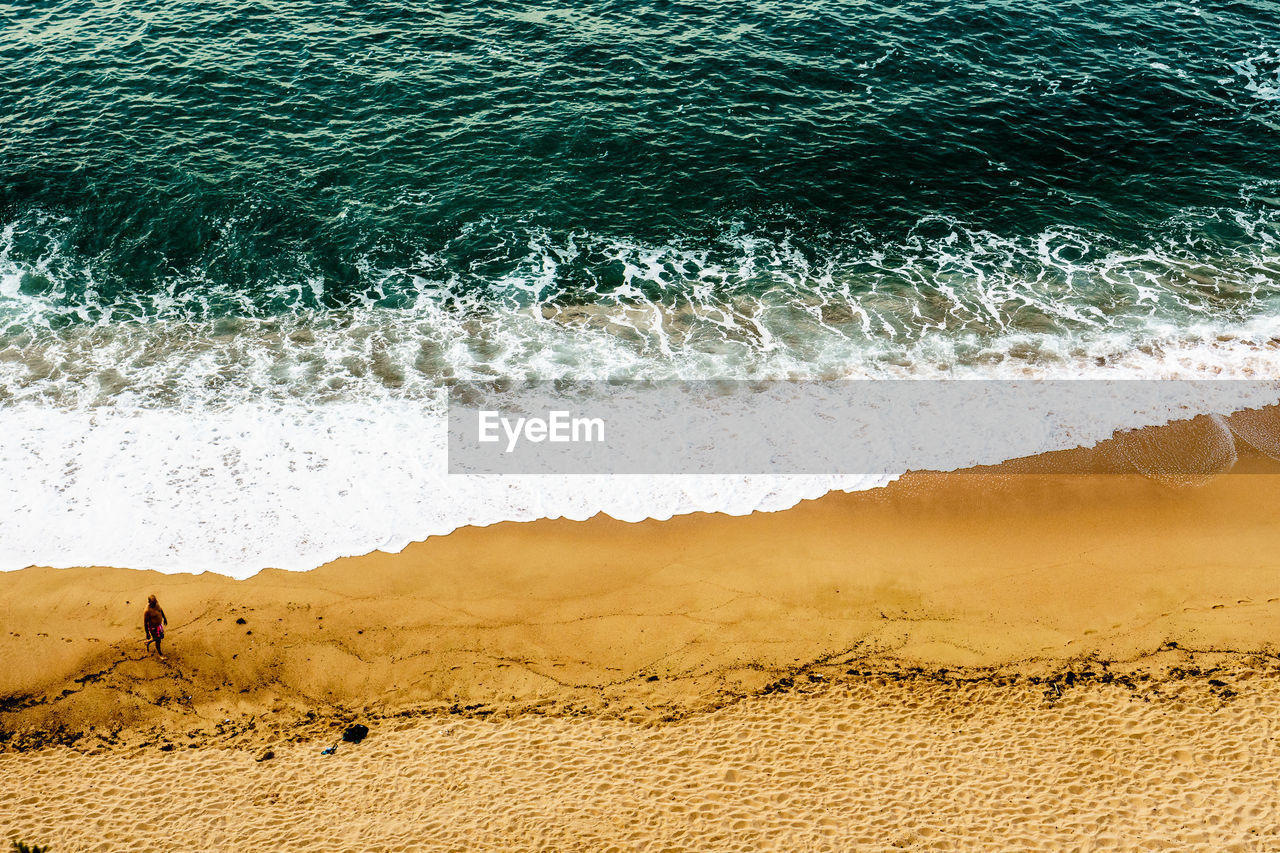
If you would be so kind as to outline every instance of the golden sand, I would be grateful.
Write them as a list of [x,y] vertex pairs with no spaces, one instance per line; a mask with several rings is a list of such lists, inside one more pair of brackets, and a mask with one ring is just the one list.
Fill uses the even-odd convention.
[[17,836],[50,841],[56,850],[815,850],[1264,850],[1280,848],[1276,781],[1280,760],[1272,723],[1280,712],[1275,670],[1250,678],[1251,663],[1219,673],[1239,692],[1229,700],[1202,681],[1077,686],[1050,702],[1042,685],[868,678],[837,686],[756,697],[664,727],[597,717],[433,718],[384,720],[364,742],[321,756],[318,742],[276,745],[272,760],[257,762],[250,751],[209,748],[157,751],[155,746],[86,756],[63,748],[0,756],[0,823]]
[[[1137,475],[1017,474],[1018,464],[972,473],[910,475],[887,489],[815,500],[784,512],[740,517],[698,515],[647,523],[543,521],[464,530],[390,554],[339,560],[310,573],[263,572],[248,581],[106,569],[29,569],[0,576],[0,835],[70,850],[164,849],[615,849],[1278,850],[1280,572],[1276,570],[1280,465],[1252,456],[1198,488],[1174,488]],[[166,663],[144,655],[140,616],[146,594],[156,593],[170,618]],[[349,721],[369,723],[369,739],[320,755]]]

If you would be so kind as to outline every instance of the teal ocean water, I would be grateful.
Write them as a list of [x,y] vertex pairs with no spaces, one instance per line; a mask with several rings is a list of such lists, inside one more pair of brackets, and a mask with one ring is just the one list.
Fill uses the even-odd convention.
[[439,474],[441,383],[467,378],[826,378],[892,376],[1272,377],[1280,360],[1280,5],[1274,2],[626,3],[529,4],[319,0],[0,2],[0,416],[7,428],[1,565],[114,561],[163,569],[305,567],[338,554],[391,546],[467,523],[606,510],[622,517],[777,506],[850,482],[653,485],[652,491],[460,484]]

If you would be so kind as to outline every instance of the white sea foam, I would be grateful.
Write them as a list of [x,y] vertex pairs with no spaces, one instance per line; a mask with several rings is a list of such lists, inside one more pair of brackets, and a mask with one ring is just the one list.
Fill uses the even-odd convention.
[[243,405],[215,410],[56,410],[43,407],[7,408],[0,413],[6,437],[0,460],[6,485],[0,511],[0,568],[13,569],[35,561],[56,566],[111,564],[173,572],[215,571],[245,577],[266,566],[303,570],[339,556],[400,548],[410,542],[463,526],[544,517],[587,518],[600,512],[629,521],[711,509],[737,514],[782,508],[837,487],[866,488],[884,483],[883,477],[839,483],[834,478],[702,477],[607,478],[603,477],[449,477],[446,472],[443,417],[437,407],[399,401],[374,407],[337,403],[315,408]]
[[[1031,238],[1011,239],[930,217],[899,245],[877,246],[852,235],[834,257],[817,260],[784,240],[769,240],[729,227],[716,248],[529,232],[527,256],[507,275],[482,287],[431,276],[429,258],[416,270],[368,270],[370,298],[340,311],[306,307],[318,283],[281,284],[282,313],[225,313],[238,294],[178,287],[108,302],[97,299],[92,266],[59,255],[60,240],[35,261],[15,261],[13,228],[0,235],[0,473],[0,566],[111,564],[171,572],[211,570],[244,577],[268,566],[303,570],[340,556],[392,549],[463,526],[548,517],[664,518],[685,512],[777,510],[830,491],[874,488],[918,464],[952,468],[1096,441],[1113,428],[1154,424],[1186,412],[1135,410],[1084,431],[1064,428],[967,450],[948,458],[906,456],[894,467],[853,476],[448,477],[441,383],[450,379],[525,378],[765,379],[942,378],[1272,379],[1280,376],[1280,312],[1274,311],[1280,268],[1274,222],[1261,212],[1233,217],[1243,248],[1208,258],[1192,237],[1203,217],[1188,211],[1188,224],[1170,221],[1167,244],[1124,248],[1071,228],[1053,228]],[[557,271],[591,254],[576,270],[619,269],[613,278],[585,276],[570,295]],[[1275,187],[1259,185],[1245,192],[1268,196]],[[399,286],[395,308],[383,302]]]
[[1254,97],[1263,101],[1273,102],[1280,100],[1280,54],[1264,51],[1231,64],[1231,69],[1244,80],[1245,89]]
[[[855,491],[884,485],[913,464],[908,456],[897,469],[842,476],[636,476],[488,477],[448,475],[445,454],[445,420],[439,398],[415,400],[257,403],[157,408],[111,406],[71,408],[28,402],[0,408],[5,441],[0,452],[0,568],[11,569],[34,563],[58,566],[110,564],[172,572],[214,571],[244,578],[265,567],[308,569],[336,557],[403,548],[407,543],[468,525],[558,517],[583,519],[601,512],[627,522],[705,510],[737,514],[782,509],[833,490]],[[1188,415],[1186,409],[1148,407],[1114,412],[1113,424],[1089,423],[1073,430],[1062,412],[1043,432],[969,443],[950,458],[938,459],[935,449],[921,448],[920,461],[946,469],[1096,441],[1114,428],[1142,426]],[[1162,375],[1184,377],[1257,375],[1280,376],[1280,350],[1218,344],[1190,347],[1166,357]],[[1081,367],[1077,375],[1117,376],[1115,369]],[[1132,375],[1152,376],[1152,362],[1139,358]],[[1234,405],[1258,405],[1256,386]]]

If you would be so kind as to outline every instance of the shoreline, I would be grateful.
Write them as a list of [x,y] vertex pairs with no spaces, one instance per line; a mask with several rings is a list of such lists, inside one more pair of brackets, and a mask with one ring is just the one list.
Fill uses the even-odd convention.
[[[24,570],[0,574],[0,837],[64,850],[173,849],[594,849],[805,850],[1142,849],[1153,842],[1174,849],[1264,851],[1280,842],[1280,752],[1271,723],[1280,713],[1280,593],[1273,564],[1280,533],[1274,521],[1280,464],[1243,446],[1229,473],[1183,488],[1136,474],[1104,474],[1124,448],[1113,444],[956,473],[912,473],[880,490],[830,494],[783,511],[742,516],[699,514],[645,522],[540,520],[466,529],[392,553],[337,560],[311,572],[265,571],[249,579],[97,568]],[[139,615],[147,593],[156,593],[170,618],[165,663],[143,654]],[[344,729],[358,722],[370,730],[363,743],[342,743]]]
[[[1280,545],[1273,514],[1280,464],[1240,443],[1228,474],[1189,477],[1197,485],[1178,487],[1139,474],[1103,474],[1126,449],[1120,438],[1090,448],[1056,452],[960,472],[909,474],[881,489],[827,495],[786,510],[741,516],[698,514],[634,523],[613,520],[506,522],[418,542],[402,551],[336,560],[308,573],[267,570],[243,581],[215,574],[175,575],[110,568],[28,569],[0,574],[6,629],[0,641],[0,731],[84,731],[109,723],[127,728],[335,707],[380,714],[422,705],[515,708],[573,702],[621,716],[713,706],[721,697],[750,695],[789,672],[841,655],[903,667],[984,669],[1084,659],[1122,660],[1153,653],[1167,644],[1265,654],[1280,640],[1280,596],[1270,559]],[[137,610],[153,591],[171,616],[167,663],[143,656]],[[1194,420],[1162,429],[1186,446]]]
[[[547,518],[585,520],[600,513],[629,522],[700,512],[738,514],[787,508],[829,492],[877,488],[911,470],[953,470],[1098,442],[1122,428],[1158,423],[1198,411],[1226,411],[1276,398],[1275,382],[1197,382],[1204,396],[1175,405],[1183,391],[1161,391],[1154,402],[1135,390],[1116,411],[1096,418],[1065,398],[1043,400],[1030,408],[1047,413],[1045,423],[1006,418],[1009,394],[980,392],[970,410],[982,414],[966,428],[946,417],[946,405],[911,438],[861,433],[845,473],[825,473],[827,462],[794,458],[810,475],[711,475],[693,478],[610,476],[515,477],[507,479],[450,476],[439,424],[409,400],[374,408],[342,403],[318,408],[239,406],[224,410],[117,410],[113,407],[65,411],[15,408],[13,446],[40,449],[9,456],[16,510],[0,528],[0,564],[7,570],[30,566],[118,566],[174,573],[211,571],[237,578],[250,577],[267,566],[307,572],[335,559],[383,550],[395,554],[411,544],[472,526]],[[1280,406],[1260,410],[1261,425],[1245,424],[1241,411],[1228,417],[1234,426],[1216,430],[1228,457],[1233,452],[1235,422],[1252,435],[1260,425],[1273,456],[1280,456]],[[829,447],[841,442],[807,434],[777,447]],[[1221,470],[1220,459],[1179,460],[1211,474]],[[936,435],[952,427],[965,436],[954,446]],[[889,422],[921,421],[901,410]],[[983,419],[1006,426],[990,435]],[[1161,382],[1137,381],[1135,387],[1150,389]],[[869,459],[856,455],[865,438]],[[876,420],[878,403],[864,413]]]

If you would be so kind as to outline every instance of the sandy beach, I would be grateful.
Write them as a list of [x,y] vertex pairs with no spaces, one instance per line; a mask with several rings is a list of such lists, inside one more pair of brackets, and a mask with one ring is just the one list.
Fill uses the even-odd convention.
[[715,851],[1168,851],[1280,853],[1280,70],[1277,3],[748,2],[568,3],[305,0],[0,3],[0,853]]
[[1273,850],[1280,841],[1274,783],[1280,763],[1272,726],[1280,707],[1274,662],[1222,661],[1216,677],[1231,688],[1214,688],[1205,677],[1126,683],[1087,681],[1047,699],[1045,686],[1021,680],[859,677],[833,685],[807,679],[783,693],[752,697],[670,725],[650,726],[596,716],[491,718],[434,716],[380,720],[367,740],[324,757],[319,739],[274,745],[272,760],[256,761],[253,752],[174,734],[172,751],[160,752],[155,742],[86,755],[64,748],[0,756],[6,832],[49,842],[54,850],[835,850]]
[[[1275,724],[1280,708],[1280,588],[1274,563],[1280,465],[1245,451],[1229,474],[1183,489],[1137,475],[1054,473],[1080,464],[1064,453],[978,471],[909,475],[886,489],[824,497],[783,512],[739,517],[699,514],[636,524],[547,520],[466,529],[392,553],[339,560],[309,573],[263,572],[248,580],[99,568],[26,570],[0,575],[0,827],[4,836],[63,850],[167,849],[822,850],[1127,849],[1268,850],[1280,845]],[[165,662],[145,655],[139,617],[147,594],[156,593],[170,618]],[[369,725],[369,738],[321,755],[355,721]]]

